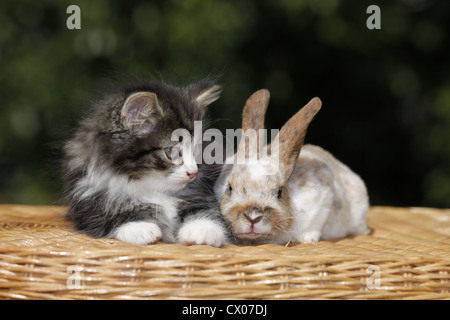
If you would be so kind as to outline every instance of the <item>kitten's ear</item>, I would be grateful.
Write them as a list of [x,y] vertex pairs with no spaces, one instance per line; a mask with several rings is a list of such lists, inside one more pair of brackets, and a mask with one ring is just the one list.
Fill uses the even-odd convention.
[[200,91],[200,93],[195,97],[195,101],[198,107],[202,108],[200,109],[205,109],[208,105],[217,100],[220,96],[221,91],[221,87],[216,84],[214,84]]
[[122,123],[126,129],[129,129],[148,133],[154,130],[154,119],[157,114],[162,113],[162,109],[159,104],[156,94],[149,92],[138,92],[130,95],[126,100],[122,108],[121,117]]

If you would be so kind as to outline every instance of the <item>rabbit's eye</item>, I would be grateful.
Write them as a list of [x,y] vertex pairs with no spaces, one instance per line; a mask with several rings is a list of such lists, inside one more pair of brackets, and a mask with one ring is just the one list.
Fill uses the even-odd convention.
[[282,189],[281,187],[278,191],[278,195],[277,195],[279,199],[281,197],[282,193]]
[[232,188],[230,183],[228,186],[228,190],[230,194],[232,192]]

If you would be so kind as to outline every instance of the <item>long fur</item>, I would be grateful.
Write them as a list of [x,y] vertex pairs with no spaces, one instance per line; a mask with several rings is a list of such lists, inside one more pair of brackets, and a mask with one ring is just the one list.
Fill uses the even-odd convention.
[[[220,87],[213,81],[205,79],[182,86],[176,86],[158,81],[139,81],[116,87],[93,104],[92,108],[72,138],[64,145],[65,157],[63,165],[66,199],[69,205],[67,217],[73,222],[76,229],[93,237],[114,237],[124,241],[140,244],[152,243],[157,241],[208,244],[220,246],[228,242],[227,231],[220,215],[217,201],[208,202],[213,199],[212,183],[203,172],[209,168],[185,160],[193,159],[193,155],[183,152],[181,163],[169,158],[164,150],[177,144],[170,139],[173,131],[182,128],[193,134],[194,122],[203,120],[207,106],[218,98]],[[206,218],[210,222],[207,230],[201,229]],[[193,183],[189,174],[198,173]],[[190,221],[187,233],[184,227],[186,221]],[[192,222],[197,220],[202,223],[192,226]],[[199,236],[205,233],[210,237]]]

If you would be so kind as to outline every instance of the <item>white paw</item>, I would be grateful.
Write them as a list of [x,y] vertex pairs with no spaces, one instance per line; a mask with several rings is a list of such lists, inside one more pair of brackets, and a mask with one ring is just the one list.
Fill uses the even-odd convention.
[[186,223],[181,227],[178,233],[178,242],[185,244],[198,244],[209,245],[213,246],[218,247],[222,246],[228,243],[227,235],[226,231],[222,226],[215,222],[207,219],[200,219],[196,220],[193,220]]
[[116,229],[114,233],[115,238],[122,241],[141,245],[145,245],[157,242],[162,236],[162,232],[157,224],[150,222],[138,221],[140,222],[129,222],[123,225]]
[[298,236],[296,240],[301,243],[316,243],[319,241],[321,234],[320,232],[306,232]]

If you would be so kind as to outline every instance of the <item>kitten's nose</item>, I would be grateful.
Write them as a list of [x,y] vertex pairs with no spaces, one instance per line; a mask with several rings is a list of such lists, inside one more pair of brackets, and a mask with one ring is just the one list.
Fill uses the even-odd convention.
[[197,172],[187,172],[187,174],[191,180],[192,179],[195,178],[197,174]]

